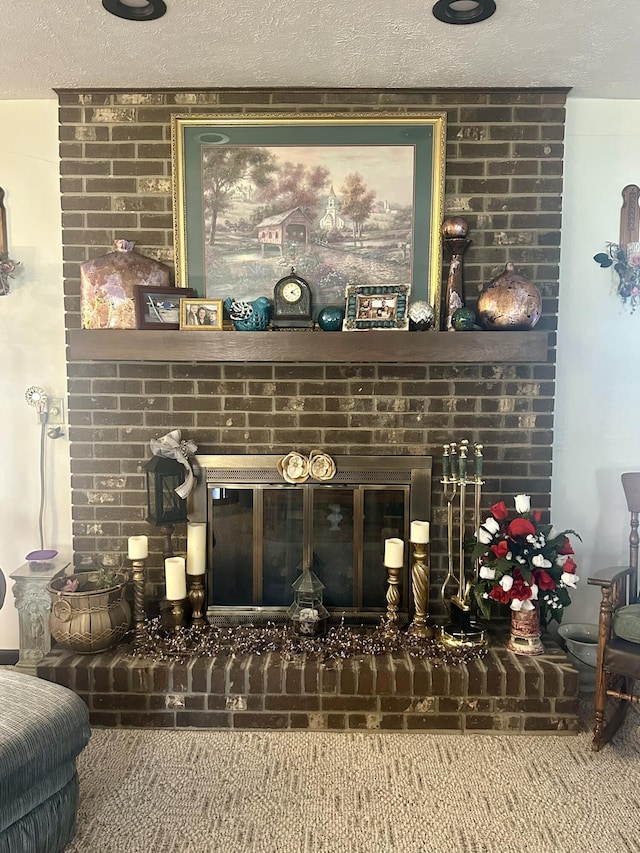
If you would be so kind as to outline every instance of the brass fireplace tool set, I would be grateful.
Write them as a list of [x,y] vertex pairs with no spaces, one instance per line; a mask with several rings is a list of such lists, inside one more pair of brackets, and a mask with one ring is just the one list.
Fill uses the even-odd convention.
[[[447,573],[441,588],[441,597],[450,614],[451,621],[440,629],[440,639],[446,646],[461,647],[482,647],[487,643],[486,632],[477,626],[472,618],[471,589],[477,578],[477,566],[473,566],[472,571],[468,573],[465,566],[465,534],[468,510],[467,503],[467,491],[472,490],[473,504],[470,510],[474,531],[478,530],[480,523],[480,505],[482,484],[483,445],[479,444],[470,445],[466,439],[459,443],[451,442],[443,446],[442,466],[443,476],[441,481],[447,508],[447,548],[448,560]],[[473,473],[469,472],[469,451],[472,451]],[[458,507],[457,520],[458,527],[456,535],[455,503]],[[453,594],[448,593],[453,588]]]

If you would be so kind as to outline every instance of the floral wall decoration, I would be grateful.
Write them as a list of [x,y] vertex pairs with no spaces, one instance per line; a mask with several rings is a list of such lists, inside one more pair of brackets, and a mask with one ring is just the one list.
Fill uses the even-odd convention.
[[622,190],[623,203],[621,208],[619,241],[607,243],[607,251],[596,254],[593,259],[603,268],[613,267],[617,275],[615,288],[625,307],[633,314],[640,305],[640,187],[631,183]]
[[599,253],[594,256],[594,260],[603,268],[608,268],[612,266],[617,274],[617,279],[615,283],[615,288],[625,307],[633,314],[640,306],[640,242],[633,242],[625,246],[615,243],[607,243],[607,253]]
[[9,279],[15,277],[14,274],[19,262],[10,258],[8,254],[8,247],[6,221],[6,213],[3,202],[4,198],[4,191],[0,186],[0,296],[7,295],[10,291],[10,286]]
[[11,259],[5,252],[0,255],[0,296],[7,295],[10,291],[10,283],[8,279],[15,278],[14,272],[19,264],[21,262]]

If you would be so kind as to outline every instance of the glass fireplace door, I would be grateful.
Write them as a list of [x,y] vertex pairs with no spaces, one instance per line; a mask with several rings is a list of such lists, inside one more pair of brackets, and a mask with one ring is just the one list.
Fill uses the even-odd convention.
[[[395,537],[408,541],[411,518],[429,518],[431,460],[411,457],[336,457],[337,475],[328,483],[310,480],[296,486],[282,481],[276,469],[277,456],[221,456],[199,457],[201,474],[191,517],[208,523],[208,568],[206,581],[209,619],[226,625],[253,621],[282,620],[294,596],[292,585],[307,566],[312,569],[324,585],[324,604],[337,620],[343,616],[353,623],[377,621],[386,608],[387,576],[383,563],[385,539]],[[402,581],[401,611],[407,611],[409,586],[409,550],[407,546]]]

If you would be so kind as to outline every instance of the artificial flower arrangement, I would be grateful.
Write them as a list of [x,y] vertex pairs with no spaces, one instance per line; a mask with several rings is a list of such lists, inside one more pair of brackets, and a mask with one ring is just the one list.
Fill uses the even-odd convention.
[[631,243],[625,247],[615,243],[607,243],[607,253],[599,253],[594,256],[594,260],[603,268],[613,267],[618,276],[616,289],[624,304],[633,314],[640,305],[640,243]]
[[475,535],[476,543],[473,549],[473,560],[478,562],[478,579],[473,585],[474,596],[483,615],[489,619],[492,601],[508,605],[512,611],[533,610],[537,603],[540,609],[540,620],[543,625],[552,620],[561,621],[564,608],[570,604],[569,589],[575,589],[579,579],[575,572],[577,566],[572,556],[574,552],[568,534],[579,536],[573,529],[557,533],[550,524],[542,524],[540,511],[531,511],[529,495],[517,495],[515,499],[515,516],[510,520],[508,507],[501,501],[490,508],[491,515],[486,518]]
[[7,295],[10,291],[10,287],[9,278],[15,278],[14,272],[21,262],[11,259],[6,253],[0,253],[0,295]]

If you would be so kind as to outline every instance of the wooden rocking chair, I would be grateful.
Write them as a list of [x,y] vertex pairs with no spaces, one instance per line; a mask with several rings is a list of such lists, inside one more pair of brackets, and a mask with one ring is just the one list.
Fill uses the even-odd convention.
[[587,583],[600,586],[602,595],[600,607],[594,702],[594,728],[592,749],[598,751],[616,733],[625,718],[629,703],[640,703],[640,696],[632,693],[634,679],[640,679],[640,604],[638,600],[638,565],[640,497],[640,472],[622,474],[622,482],[630,514],[629,565],[608,568],[589,578]]

